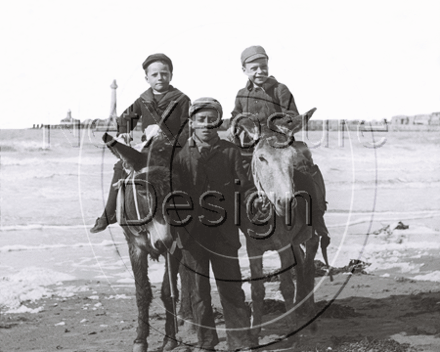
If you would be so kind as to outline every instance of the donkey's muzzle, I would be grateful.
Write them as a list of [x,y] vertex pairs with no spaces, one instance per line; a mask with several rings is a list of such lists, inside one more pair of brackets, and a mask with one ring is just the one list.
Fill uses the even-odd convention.
[[164,253],[167,247],[166,246],[163,242],[162,240],[157,240],[154,244],[155,249],[160,253]]

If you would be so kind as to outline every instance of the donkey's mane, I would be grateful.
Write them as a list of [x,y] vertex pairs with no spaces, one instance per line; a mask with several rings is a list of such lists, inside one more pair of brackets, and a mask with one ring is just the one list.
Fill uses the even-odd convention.
[[140,170],[136,177],[145,180],[154,186],[155,190],[160,196],[164,196],[170,188],[170,170],[164,166],[149,166]]
[[147,161],[147,167],[158,166],[169,167],[172,153],[173,147],[172,143],[165,137],[160,134],[154,136],[148,146],[141,151],[142,154],[144,154]]

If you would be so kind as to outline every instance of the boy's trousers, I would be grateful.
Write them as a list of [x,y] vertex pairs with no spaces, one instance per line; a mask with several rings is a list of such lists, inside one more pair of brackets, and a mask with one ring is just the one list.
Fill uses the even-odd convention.
[[123,162],[120,160],[116,162],[113,169],[114,171],[112,179],[110,186],[108,197],[104,210],[100,218],[106,218],[108,223],[112,223],[116,222],[116,214],[115,216],[116,206],[117,194],[118,192],[113,185],[113,184],[117,183],[120,179],[124,179],[128,176],[123,168]]
[[[191,297],[194,321],[197,329],[199,347],[206,348],[213,348],[219,342],[216,330],[211,298],[211,288],[209,276],[209,263],[211,263],[221,301],[227,332],[227,341],[229,350],[250,346],[249,332],[250,320],[250,310],[245,304],[245,296],[241,287],[242,281],[238,258],[238,250],[225,242],[217,229],[199,225],[197,240],[193,237],[186,242],[182,251],[185,266],[190,272],[192,292]],[[233,331],[227,329],[238,329]]]

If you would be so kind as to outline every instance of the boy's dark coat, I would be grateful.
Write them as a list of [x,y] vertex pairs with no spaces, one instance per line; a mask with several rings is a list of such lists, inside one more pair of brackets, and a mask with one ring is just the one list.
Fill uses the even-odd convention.
[[266,123],[267,118],[272,114],[276,112],[284,112],[289,111],[295,115],[299,114],[292,94],[286,85],[280,83],[272,76],[270,76],[263,85],[262,89],[254,87],[251,81],[248,81],[247,85],[237,93],[234,110],[232,112],[232,119],[241,113],[250,113],[258,116],[258,120],[262,123]]
[[[240,245],[238,232],[239,226],[234,224],[234,200],[236,191],[240,191],[241,203],[245,198],[245,191],[251,187],[247,179],[243,166],[240,149],[232,143],[221,139],[214,145],[208,156],[202,156],[194,142],[190,139],[176,157],[173,164],[173,178],[178,180],[180,190],[186,192],[193,202],[194,208],[193,212],[188,210],[179,213],[180,218],[184,219],[190,213],[192,217],[191,222],[184,227],[175,228],[183,245],[191,237],[196,240],[200,240],[201,236],[218,235],[222,236],[226,242],[238,249]],[[222,207],[224,211],[217,209],[213,212],[200,205],[199,200],[205,191],[212,191],[219,192],[218,196],[205,198],[205,203],[214,204],[209,208]],[[199,216],[204,216],[205,220],[214,221],[220,219],[220,215],[226,215],[224,221],[216,226],[206,226],[199,221]],[[239,180],[239,185],[236,184],[235,180]]]

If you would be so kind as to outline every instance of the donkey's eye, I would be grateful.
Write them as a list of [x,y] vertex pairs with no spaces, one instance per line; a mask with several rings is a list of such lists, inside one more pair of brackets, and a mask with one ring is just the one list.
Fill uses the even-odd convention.
[[264,157],[260,155],[259,158],[260,161],[263,162],[267,163],[267,161]]
[[136,184],[136,191],[141,194],[145,194],[147,190],[146,189],[145,185],[142,183],[138,184]]

